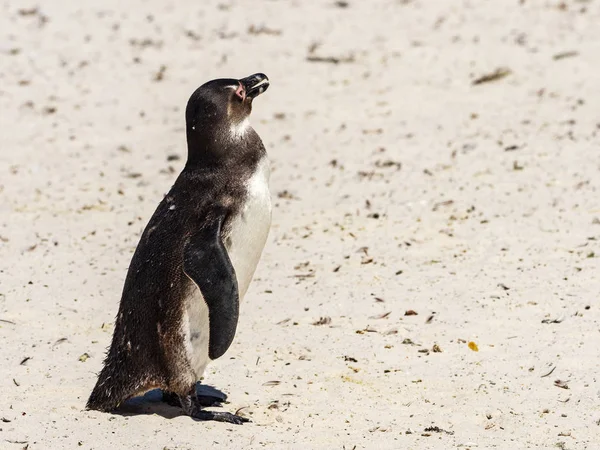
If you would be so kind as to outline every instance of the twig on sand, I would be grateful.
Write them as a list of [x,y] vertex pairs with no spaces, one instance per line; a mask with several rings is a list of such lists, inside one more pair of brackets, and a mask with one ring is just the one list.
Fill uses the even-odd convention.
[[542,378],[547,377],[553,373],[556,368],[556,366],[553,366],[551,370],[547,373],[541,376]]
[[310,55],[305,59],[309,62],[316,62],[336,64],[345,63],[351,63],[355,62],[355,58],[352,54],[344,57],[324,56]]

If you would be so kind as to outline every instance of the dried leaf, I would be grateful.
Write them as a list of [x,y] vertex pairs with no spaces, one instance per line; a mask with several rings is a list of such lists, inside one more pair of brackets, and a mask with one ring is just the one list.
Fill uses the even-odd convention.
[[440,207],[444,206],[448,206],[453,204],[455,202],[452,200],[446,200],[448,201],[444,201],[436,203],[435,203],[432,209],[433,212],[437,211]]
[[287,190],[284,190],[277,193],[277,197],[279,198],[291,200],[294,199],[298,199],[295,195],[291,193]]
[[89,358],[89,354],[85,353],[83,354],[79,357],[79,361],[81,362],[85,362]]
[[370,318],[368,319],[383,319],[388,317],[391,313],[391,311],[378,315],[368,317]]
[[402,166],[402,163],[400,162],[395,161],[391,160],[378,160],[375,162],[375,166],[379,168],[385,168],[394,167],[397,169],[395,170],[400,170]]
[[248,34],[257,35],[263,34],[268,35],[272,35],[277,36],[281,34],[281,30],[269,28],[265,26],[260,26],[251,25],[248,29]]
[[569,386],[568,386],[566,381],[563,381],[559,379],[558,379],[554,381],[554,385],[557,387],[564,389],[569,389]]
[[302,274],[297,274],[290,277],[294,278],[297,278],[302,279],[311,278],[315,276],[314,272],[308,272],[310,273]]
[[68,338],[64,337],[62,338],[61,338],[54,342],[55,343],[51,346],[53,347],[60,344],[65,342],[68,341]]
[[367,326],[367,327],[361,330],[357,330],[356,333],[357,334],[362,334],[370,332],[375,333],[377,333],[377,330],[372,328],[368,325]]
[[282,382],[275,380],[274,381],[270,381],[263,383],[263,386],[276,386],[280,384]]

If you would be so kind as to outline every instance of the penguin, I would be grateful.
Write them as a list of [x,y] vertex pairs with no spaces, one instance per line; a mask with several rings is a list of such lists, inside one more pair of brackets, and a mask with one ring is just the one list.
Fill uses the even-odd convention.
[[201,380],[207,364],[223,355],[233,342],[238,322],[240,303],[248,288],[267,239],[271,222],[270,167],[265,148],[259,136],[249,123],[253,100],[270,86],[266,75],[258,73],[241,79],[216,79],[203,84],[190,96],[185,113],[188,156],[184,168],[169,191],[160,203],[143,232],[129,266],[116,319],[113,337],[96,384],[86,405],[87,409],[111,412],[126,400],[157,388],[163,389],[163,399],[180,405],[183,413],[197,420],[210,420],[238,424],[249,420],[231,413],[205,410],[205,406],[218,406],[223,399],[197,395],[196,384]]

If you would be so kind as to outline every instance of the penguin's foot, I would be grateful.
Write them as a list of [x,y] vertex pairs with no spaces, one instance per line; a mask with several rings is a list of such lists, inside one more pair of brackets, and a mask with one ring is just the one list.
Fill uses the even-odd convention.
[[227,412],[217,412],[202,410],[195,410],[191,415],[191,417],[198,420],[205,421],[210,420],[241,425],[242,424],[250,421],[249,419]]
[[[222,403],[226,400],[220,397],[205,395],[197,395],[194,400],[193,396],[191,401],[194,401],[198,406],[203,407],[222,407]],[[163,391],[162,396],[162,401],[173,407],[180,407],[182,406],[178,395],[172,392],[167,391]]]
[[227,395],[219,390],[213,387],[199,383],[196,383],[196,394],[202,406],[220,406],[219,403],[226,403],[227,399]]
[[182,408],[184,413],[197,420],[206,421],[216,421],[237,424],[242,424],[251,420],[228,412],[221,412],[207,411],[202,409],[202,406],[199,401],[199,397],[195,395],[195,389],[193,395],[178,396]]
[[181,407],[181,403],[178,395],[172,392],[163,390],[162,393],[162,401],[173,407]]
[[222,399],[218,397],[210,396],[199,395],[196,397],[196,401],[200,406],[205,407],[221,407],[222,405],[223,399]]

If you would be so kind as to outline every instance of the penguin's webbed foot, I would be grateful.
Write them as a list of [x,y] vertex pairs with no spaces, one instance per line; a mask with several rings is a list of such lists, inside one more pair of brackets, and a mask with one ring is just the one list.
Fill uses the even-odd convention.
[[[206,395],[197,395],[196,398],[192,397],[192,401],[196,403],[200,407],[222,407],[222,403],[226,400],[223,398],[214,396]],[[180,399],[178,395],[172,392],[167,391],[163,391],[162,396],[162,401],[173,407],[182,407]]]
[[200,406],[205,407],[221,407],[222,405],[223,399],[218,397],[201,395],[196,396],[196,401]]
[[195,410],[191,415],[191,417],[197,420],[205,421],[209,421],[209,420],[222,422],[241,425],[242,424],[250,421],[249,419],[227,412],[217,412],[202,410]]
[[199,404],[205,407],[218,406],[222,406],[221,403],[227,403],[227,395],[219,390],[207,385],[196,383],[196,395],[198,399]]
[[162,401],[173,407],[181,407],[181,403],[178,395],[172,392],[163,390],[162,393]]
[[[251,421],[249,419],[227,412],[223,412],[207,411],[202,409],[202,405],[200,402],[200,396],[195,395],[195,390],[193,395],[178,396],[182,408],[184,413],[197,420],[204,421],[214,421],[223,422],[242,425],[241,424]],[[209,397],[213,404],[215,397]]]

